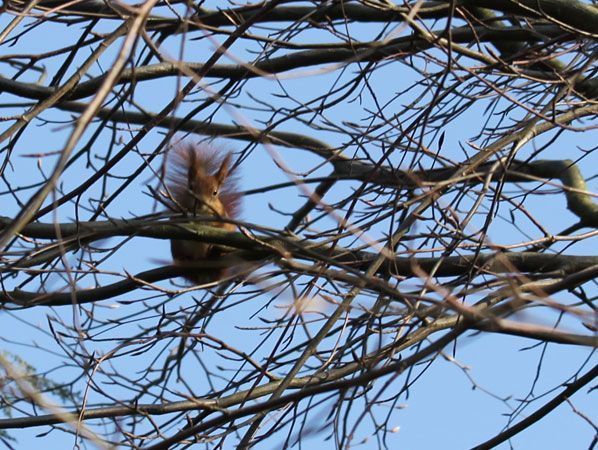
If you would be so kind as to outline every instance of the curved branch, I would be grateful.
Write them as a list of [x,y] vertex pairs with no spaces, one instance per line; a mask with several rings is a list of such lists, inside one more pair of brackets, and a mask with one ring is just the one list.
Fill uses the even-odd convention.
[[[505,13],[512,13],[526,17],[541,17],[572,28],[594,34],[598,33],[598,9],[577,0],[461,0],[456,2],[456,6],[482,7]],[[403,22],[405,16],[412,12],[413,6],[374,7],[353,3],[342,3],[315,7],[309,6],[280,6],[263,15],[258,22],[332,22],[339,21],[374,22]],[[198,8],[196,15],[184,23],[185,27],[191,29],[202,26],[230,26],[247,21],[260,5],[251,5],[235,8],[213,10]],[[86,17],[102,17],[120,20],[128,14],[128,10],[116,2],[97,0],[85,0],[76,2],[61,9],[61,13],[80,15]],[[442,2],[424,2],[416,9],[419,18],[445,18],[453,10],[448,0]],[[159,29],[165,32],[181,32],[183,23],[179,19],[153,16],[149,20],[149,29]],[[65,4],[60,0],[48,0],[37,3],[36,9],[48,10]],[[18,10],[27,3],[22,0],[12,0],[8,5]]]
[[[173,63],[165,62],[123,70],[120,74],[117,84],[146,81],[175,76],[184,76],[181,71],[181,65],[196,73],[202,73],[204,77],[224,78],[232,80],[245,79],[278,74],[299,68],[304,68],[329,63],[347,64],[352,63],[377,61],[407,52],[411,54],[431,48],[433,43],[414,34],[387,42],[358,43],[340,46],[334,45],[329,48],[301,51],[254,63],[211,65],[207,71],[204,64],[188,62]],[[484,27],[460,27],[450,31],[451,41],[456,42],[467,43],[473,40],[480,42],[511,41],[535,41],[564,35],[558,27],[548,25],[527,29],[519,27],[492,29]],[[0,89],[22,97],[41,100],[55,94],[55,89],[31,83],[19,82],[0,76]],[[106,76],[102,75],[82,83],[70,92],[63,100],[77,100],[94,95]],[[438,39],[448,35],[445,30],[437,30],[434,34]]]
[[573,382],[569,383],[565,389],[544,405],[533,413],[515,425],[500,433],[496,436],[481,444],[474,447],[472,450],[489,450],[494,448],[503,442],[509,439],[539,421],[544,417],[555,410],[559,405],[563,403],[579,390],[596,379],[598,375],[598,365],[597,365]]
[[460,3],[466,6],[486,8],[507,13],[513,13],[518,15],[536,18],[540,17],[565,26],[573,30],[585,32],[595,36],[598,35],[598,8],[592,5],[587,4],[577,0],[468,0],[462,0]]
[[564,191],[567,201],[567,207],[571,212],[579,217],[582,225],[590,227],[598,228],[598,204],[594,203],[590,194],[586,183],[577,165],[571,160],[538,160],[530,164],[522,165],[513,165],[515,173],[520,171],[521,168],[531,175],[546,178],[558,178],[566,188],[572,188]]
[[[307,376],[294,378],[287,387],[291,389],[299,389],[303,399],[315,393],[310,391],[321,389],[324,385],[329,389],[335,385],[337,389],[356,378],[346,378],[360,371],[371,375],[370,367],[378,362],[386,355],[395,354],[420,342],[436,332],[453,328],[448,334],[454,339],[469,327],[476,329],[513,334],[535,339],[548,340],[559,343],[595,346],[597,338],[593,336],[573,335],[566,333],[555,334],[520,332],[514,332],[509,322],[504,320],[496,321],[487,318],[497,318],[507,312],[513,312],[513,304],[508,303],[491,308],[496,302],[506,298],[503,293],[497,292],[467,310],[475,313],[471,316],[476,320],[466,320],[459,314],[439,318],[402,339],[387,345],[354,362],[349,363],[324,373],[311,374]],[[268,395],[277,389],[282,380],[276,380],[227,396],[221,396],[217,399],[195,399],[186,401],[145,405],[131,405],[78,410],[72,413],[83,420],[143,414],[153,414],[157,415],[190,410],[221,411],[226,408]],[[31,427],[43,425],[49,425],[63,422],[65,415],[48,414],[34,417],[0,419],[0,429]],[[575,284],[582,283],[595,276],[598,265],[545,287],[547,294],[570,288]],[[376,370],[379,376],[390,373],[383,367]],[[411,365],[409,357],[402,361],[403,367]],[[538,288],[528,287],[534,292]],[[524,285],[522,291],[529,290]],[[394,365],[402,363],[398,361]]]
[[[226,232],[219,228],[202,226],[192,222],[186,230],[181,224],[161,223],[150,225],[143,221],[123,222],[95,222],[75,224],[29,224],[23,231],[33,237],[51,238],[57,236],[57,229],[64,238],[73,237],[72,243],[77,244],[96,238],[105,238],[111,236],[134,235],[164,239],[175,238],[201,241],[244,250],[215,260],[199,262],[185,266],[169,266],[145,271],[115,283],[92,289],[85,289],[66,292],[42,293],[17,290],[4,292],[0,297],[2,303],[12,303],[24,307],[69,305],[73,303],[88,303],[112,298],[162,280],[177,277],[202,268],[228,267],[270,257],[290,259],[302,259],[336,265],[358,276],[360,270],[365,270],[380,256],[375,253],[323,246],[317,243],[286,237],[270,237],[248,238],[244,234]],[[496,274],[503,273],[546,273],[560,275],[578,272],[598,264],[598,256],[575,256],[528,252],[514,253],[484,253],[477,255],[454,256],[443,258],[397,257],[382,264],[377,273],[383,275],[389,273],[401,276],[417,276],[421,271],[430,272],[434,269],[436,277],[448,277],[476,273]],[[395,290],[375,278],[364,281],[369,288],[391,295]],[[16,270],[7,265],[5,272],[20,270],[39,261],[35,260],[16,262]],[[348,274],[338,274],[339,281],[346,281]],[[69,248],[70,242],[66,242],[61,249]],[[403,298],[402,294],[396,291],[397,298]],[[0,220],[6,222],[10,220],[5,218]]]
[[[32,223],[25,226],[21,234],[27,237],[41,239],[73,238],[87,242],[118,236],[135,236],[162,239],[174,239],[195,240],[253,252],[255,257],[290,255],[310,259],[320,256],[325,260],[330,257],[335,262],[360,270],[368,266],[379,254],[363,251],[355,251],[337,246],[331,247],[315,242],[284,235],[274,237],[265,235],[249,238],[241,233],[225,231],[221,228],[206,226],[196,221],[203,218],[197,216],[196,220],[169,222],[150,222],[143,220],[118,220],[69,223]],[[396,257],[384,267],[384,272],[391,271],[397,275],[408,276],[415,276],[414,265],[427,272],[441,260],[442,264],[435,273],[439,276],[456,276],[468,273],[473,263],[477,263],[475,267],[490,273],[513,273],[513,268],[518,272],[528,273],[539,271],[543,273],[555,272],[561,274],[575,272],[598,262],[598,256],[578,256],[529,252],[498,252],[473,255],[442,257]],[[10,218],[0,216],[0,229],[10,223]],[[214,217],[204,217],[205,221],[214,222]]]

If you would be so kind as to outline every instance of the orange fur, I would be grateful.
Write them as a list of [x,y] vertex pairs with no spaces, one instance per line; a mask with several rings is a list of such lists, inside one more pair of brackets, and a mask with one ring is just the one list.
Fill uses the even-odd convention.
[[[230,167],[232,157],[230,153],[219,152],[211,147],[185,144],[174,148],[167,153],[166,176],[166,186],[172,198],[169,205],[172,210],[190,215],[213,216],[219,219],[233,219],[239,217],[240,199],[235,176],[231,176]],[[221,257],[221,251],[212,244],[197,241],[172,239],[171,250],[174,261],[178,264],[215,260]],[[226,268],[213,269],[198,269],[196,273],[184,276],[191,282],[201,284],[217,281],[225,275]],[[204,224],[230,231],[236,230],[235,225],[220,220]]]

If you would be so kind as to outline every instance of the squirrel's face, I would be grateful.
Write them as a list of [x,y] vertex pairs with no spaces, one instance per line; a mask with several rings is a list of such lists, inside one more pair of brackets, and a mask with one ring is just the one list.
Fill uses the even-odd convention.
[[239,198],[232,192],[236,187],[230,176],[230,162],[232,157],[229,153],[220,158],[216,153],[212,153],[191,146],[175,149],[170,164],[167,168],[167,181],[169,190],[172,196],[174,210],[194,215],[219,216],[230,218],[230,213],[234,213]]
[[208,175],[204,175],[196,178],[193,186],[190,186],[194,199],[194,207],[192,208],[196,214],[215,215],[224,215],[225,211],[220,196],[220,188],[222,184],[217,176]]

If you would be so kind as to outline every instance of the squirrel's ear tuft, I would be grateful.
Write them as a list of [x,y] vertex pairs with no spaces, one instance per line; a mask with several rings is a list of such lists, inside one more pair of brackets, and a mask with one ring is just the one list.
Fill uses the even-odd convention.
[[218,183],[218,184],[222,184],[227,178],[229,174],[232,156],[229,152],[223,159],[219,169],[218,170],[215,175],[214,175]]

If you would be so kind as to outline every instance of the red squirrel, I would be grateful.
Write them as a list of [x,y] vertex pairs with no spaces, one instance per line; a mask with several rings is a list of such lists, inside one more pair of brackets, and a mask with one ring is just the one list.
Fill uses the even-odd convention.
[[[188,215],[214,216],[219,219],[233,219],[238,218],[241,198],[235,177],[231,175],[231,154],[205,145],[200,146],[187,143],[170,149],[166,159],[166,186],[170,197],[169,206],[174,212],[182,212]],[[212,244],[191,240],[171,239],[171,251],[174,262],[181,265],[218,259],[222,252]],[[220,280],[226,275],[226,268],[198,268],[196,273],[185,275],[185,278],[195,284],[204,284]],[[205,223],[206,225],[232,231],[236,229],[236,225],[220,220]]]

